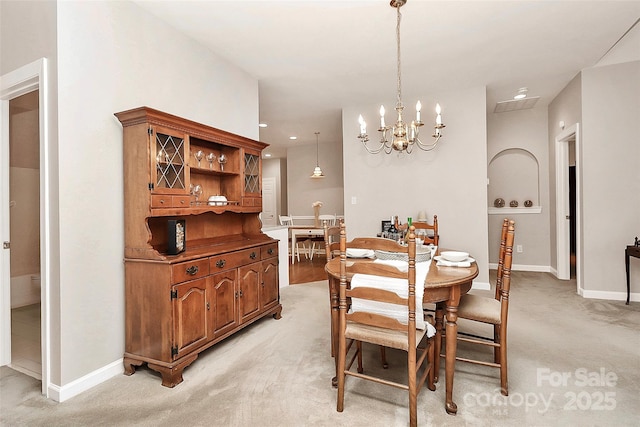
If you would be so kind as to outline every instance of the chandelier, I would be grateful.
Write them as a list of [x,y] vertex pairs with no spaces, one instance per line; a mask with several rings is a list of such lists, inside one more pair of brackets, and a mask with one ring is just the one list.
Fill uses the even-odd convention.
[[400,24],[401,20],[400,9],[408,0],[390,0],[390,6],[396,8],[397,14],[396,36],[397,42],[397,99],[395,109],[397,113],[397,121],[391,126],[385,125],[385,111],[384,106],[380,106],[380,126],[378,130],[381,134],[380,140],[377,147],[372,148],[367,144],[369,140],[366,130],[366,123],[361,115],[359,116],[360,132],[358,136],[367,151],[372,154],[376,154],[384,150],[387,155],[394,151],[411,153],[414,145],[425,151],[430,151],[434,149],[442,136],[442,130],[445,126],[442,121],[440,104],[436,104],[436,117],[433,136],[434,140],[431,144],[423,143],[419,138],[420,127],[424,125],[421,119],[421,104],[419,100],[416,105],[416,118],[409,123],[404,122],[402,115],[404,108],[402,101],[401,80]]
[[319,159],[318,161],[319,154],[318,156],[319,150],[319,140],[318,142],[319,134],[321,132],[315,132],[316,138],[316,149],[317,147],[316,156],[316,166],[313,173],[310,177],[313,178],[324,178],[324,174],[319,166]]

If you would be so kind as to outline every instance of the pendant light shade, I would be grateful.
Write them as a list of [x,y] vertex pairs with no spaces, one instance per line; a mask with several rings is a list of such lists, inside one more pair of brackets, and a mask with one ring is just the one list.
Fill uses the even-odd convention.
[[319,160],[318,162],[319,154],[319,132],[315,132],[316,138],[316,165],[312,174],[310,177],[313,178],[324,178],[324,175],[319,165]]

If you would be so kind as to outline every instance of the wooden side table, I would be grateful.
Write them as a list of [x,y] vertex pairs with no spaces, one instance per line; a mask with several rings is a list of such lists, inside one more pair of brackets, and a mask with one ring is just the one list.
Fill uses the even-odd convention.
[[628,305],[630,300],[630,289],[629,266],[629,258],[632,257],[640,258],[640,246],[630,245],[625,248],[625,260],[626,276],[627,294],[626,305]]

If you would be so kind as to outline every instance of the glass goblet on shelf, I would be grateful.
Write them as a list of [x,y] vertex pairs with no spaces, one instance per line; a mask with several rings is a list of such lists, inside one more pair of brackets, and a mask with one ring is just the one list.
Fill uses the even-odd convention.
[[194,156],[198,162],[198,167],[200,167],[200,163],[204,156],[204,152],[202,150],[198,150],[194,155]]
[[224,165],[227,161],[225,154],[220,154],[219,158],[218,156],[218,161],[220,165],[220,170],[223,171],[224,171]]
[[162,163],[166,163],[166,164],[170,163],[170,159],[169,155],[164,149],[160,149],[157,153],[156,158],[156,162],[158,165]]
[[195,197],[195,203],[197,206],[199,197],[202,196],[203,190],[201,186],[202,185],[197,184],[193,186],[192,193]]
[[212,165],[216,158],[216,155],[212,152],[206,156],[206,158],[208,161],[210,166],[210,170],[214,169],[213,168]]

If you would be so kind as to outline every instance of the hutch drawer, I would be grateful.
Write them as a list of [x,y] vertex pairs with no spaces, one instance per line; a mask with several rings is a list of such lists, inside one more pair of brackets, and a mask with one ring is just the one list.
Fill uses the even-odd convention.
[[174,284],[203,277],[209,275],[209,263],[207,258],[201,259],[176,264],[172,266],[172,283]]
[[224,254],[217,256],[212,256],[209,260],[210,271],[213,273],[234,268],[260,260],[260,248],[253,248]]

